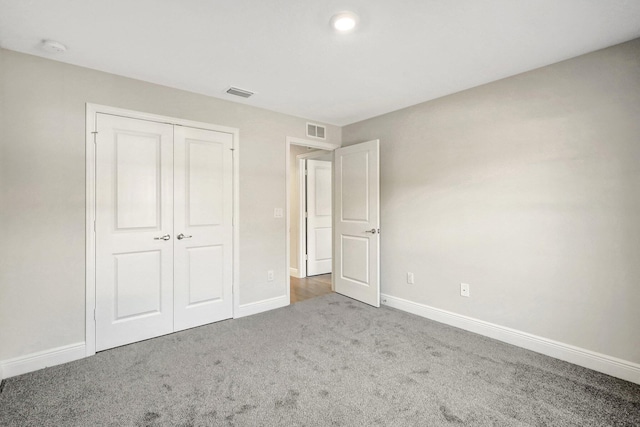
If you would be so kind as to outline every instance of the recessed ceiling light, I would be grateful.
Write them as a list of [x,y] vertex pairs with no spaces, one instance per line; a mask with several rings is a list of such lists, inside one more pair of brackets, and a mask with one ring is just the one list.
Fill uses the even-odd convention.
[[358,17],[355,13],[348,11],[344,11],[336,14],[331,18],[331,24],[337,32],[346,33],[352,31],[356,26],[358,22]]
[[67,47],[63,44],[59,42],[52,40],[43,40],[42,44],[42,48],[46,51],[52,53],[62,53],[66,51]]

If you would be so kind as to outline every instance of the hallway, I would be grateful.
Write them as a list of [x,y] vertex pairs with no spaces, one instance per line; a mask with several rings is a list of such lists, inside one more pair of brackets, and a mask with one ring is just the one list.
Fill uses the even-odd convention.
[[313,276],[305,278],[290,277],[290,284],[291,304],[312,298],[324,295],[332,292],[331,287],[331,281],[332,277],[331,274],[325,274],[323,275]]

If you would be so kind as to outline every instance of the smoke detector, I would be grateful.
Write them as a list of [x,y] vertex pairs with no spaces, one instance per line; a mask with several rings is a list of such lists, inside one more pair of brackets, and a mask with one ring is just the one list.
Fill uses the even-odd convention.
[[44,50],[51,53],[61,53],[66,52],[67,48],[65,45],[59,42],[52,40],[43,40],[42,42],[42,46],[43,50]]

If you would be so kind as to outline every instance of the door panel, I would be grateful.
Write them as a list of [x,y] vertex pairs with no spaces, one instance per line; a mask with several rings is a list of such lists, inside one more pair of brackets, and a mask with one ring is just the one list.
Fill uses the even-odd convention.
[[368,186],[369,176],[369,151],[358,151],[350,153],[342,154],[340,171],[341,177],[341,216],[341,221],[353,221],[362,223],[369,221],[369,200],[370,194]]
[[342,271],[342,276],[346,279],[366,287],[370,287],[369,263],[370,253],[369,242],[369,238],[343,235],[342,238],[342,255],[341,259]]
[[331,273],[332,269],[332,186],[332,163],[328,161],[313,160],[309,159],[307,163],[307,190],[306,194],[307,200],[307,276]]
[[[172,194],[173,174],[172,126],[158,123],[97,113],[96,162],[96,350],[101,350],[173,332],[173,198]],[[169,240],[155,240],[164,235],[170,235]]]
[[224,269],[223,245],[217,245],[215,246],[191,248],[187,249],[188,269],[188,307],[198,304],[209,302],[222,299],[223,295]]
[[192,226],[222,225],[224,221],[224,206],[222,202],[224,198],[224,152],[225,148],[223,144],[191,139],[186,139],[183,147],[186,151],[186,163],[185,168],[187,184],[186,193],[186,206],[189,220],[187,225]]
[[335,291],[379,308],[380,303],[379,262],[379,141],[375,140],[342,148],[336,150],[334,159],[336,215],[334,238],[336,244],[334,248],[334,275]]
[[150,314],[160,313],[162,309],[161,303],[162,291],[161,269],[162,262],[161,251],[155,250],[143,252],[122,254],[114,254],[115,266],[115,280],[114,284],[115,304],[114,322],[138,316],[144,316]]
[[175,330],[181,330],[232,317],[233,302],[232,297],[232,228],[233,186],[232,182],[233,166],[233,138],[232,134],[177,126],[174,135],[175,175],[175,234],[187,236],[174,241],[175,292],[174,321]]
[[160,217],[160,208],[159,203],[161,199],[160,191],[161,161],[160,154],[161,142],[158,135],[142,134],[128,134],[124,132],[118,132],[115,143],[116,159],[115,167],[116,187],[116,208],[117,229],[136,228],[158,228]]

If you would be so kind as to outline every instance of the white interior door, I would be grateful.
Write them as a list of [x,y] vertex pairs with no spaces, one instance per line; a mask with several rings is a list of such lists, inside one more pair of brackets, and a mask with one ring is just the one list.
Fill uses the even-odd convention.
[[334,165],[336,217],[334,224],[334,275],[335,291],[376,307],[380,306],[380,270],[379,263],[380,259],[379,190],[379,139],[335,150]]
[[96,350],[101,350],[173,332],[173,126],[166,124],[102,114],[97,114],[96,161]]
[[175,209],[175,226],[176,240],[174,240],[175,304],[174,320],[175,330],[180,330],[230,318],[233,310],[232,287],[233,230],[232,225],[233,191],[233,135],[228,133],[177,126],[174,133],[175,185],[174,189]]
[[307,199],[306,203],[307,207],[307,276],[331,273],[332,267],[332,204],[331,200],[332,194],[332,162],[307,159],[306,163],[307,171],[307,189],[306,193]]

